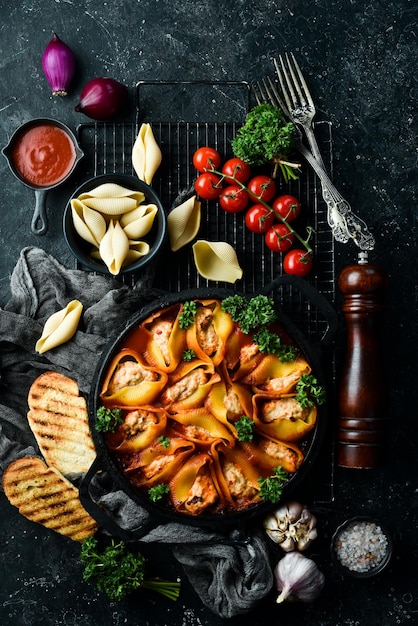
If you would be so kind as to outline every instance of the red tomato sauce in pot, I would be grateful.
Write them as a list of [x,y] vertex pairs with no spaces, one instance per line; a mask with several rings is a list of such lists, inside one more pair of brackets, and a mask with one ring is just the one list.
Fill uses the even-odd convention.
[[48,124],[41,124],[26,131],[17,140],[12,153],[13,164],[17,172],[25,182],[31,185],[43,187],[49,187],[55,185],[66,177],[73,167],[76,157],[75,148],[73,142],[66,132],[56,126]]

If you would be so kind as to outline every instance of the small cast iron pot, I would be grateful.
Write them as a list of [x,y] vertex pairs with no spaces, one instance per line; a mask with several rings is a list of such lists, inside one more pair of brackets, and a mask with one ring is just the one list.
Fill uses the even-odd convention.
[[[145,306],[117,331],[102,353],[94,375],[88,400],[89,422],[97,453],[97,457],[80,484],[80,497],[84,507],[94,517],[101,527],[113,534],[131,539],[138,539],[153,527],[168,521],[175,521],[214,530],[221,530],[244,525],[265,514],[275,506],[270,503],[261,503],[247,509],[231,513],[193,516],[177,512],[166,505],[154,503],[134,489],[130,482],[116,466],[106,445],[104,435],[96,430],[96,412],[100,405],[100,394],[105,374],[112,359],[127,336],[140,324],[153,314],[175,304],[195,299],[216,299],[221,300],[235,293],[227,289],[190,289],[174,294],[168,294]],[[121,490],[131,499],[150,513],[150,521],[136,530],[125,530],[100,506],[96,502],[91,492],[91,486],[95,476],[106,475],[106,484],[111,484],[113,489]],[[283,487],[282,500],[286,500],[312,471],[323,441],[327,425],[327,403],[319,407],[316,425],[306,438],[303,445],[304,459],[301,466]],[[328,321],[328,329],[322,343],[324,347],[330,343],[337,327],[337,317],[333,307],[310,285],[303,280],[296,277],[281,277],[261,291],[270,296],[278,286],[284,282],[290,283],[296,288],[301,288],[309,293]],[[278,321],[299,348],[310,365],[317,380],[327,388],[321,367],[321,354],[306,338],[296,325],[281,311],[277,310]]]
[[[17,129],[12,136],[8,144],[3,148],[2,152],[8,162],[11,171],[18,180],[29,188],[34,190],[35,196],[35,206],[31,224],[31,232],[36,235],[41,236],[46,234],[48,230],[48,225],[46,201],[48,193],[50,190],[64,183],[71,175],[84,154],[79,145],[74,134],[66,125],[59,121],[47,118],[38,118],[30,121],[24,124]],[[72,144],[74,149],[74,153],[71,167],[66,175],[53,184],[47,185],[40,185],[32,184],[26,180],[19,168],[14,160],[14,150],[18,143],[28,131],[43,126],[51,126],[57,128],[65,133]]]

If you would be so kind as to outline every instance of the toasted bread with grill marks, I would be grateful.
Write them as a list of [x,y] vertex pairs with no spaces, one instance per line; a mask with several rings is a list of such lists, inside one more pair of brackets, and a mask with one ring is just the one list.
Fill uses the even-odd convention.
[[77,382],[57,372],[49,371],[40,375],[33,383],[29,391],[28,398],[29,411],[27,416],[29,424],[38,444],[43,456],[48,464],[56,468],[65,476],[87,471],[96,456],[93,440],[89,428],[87,407],[84,397],[80,396]]
[[94,534],[98,528],[94,519],[86,512],[79,499],[78,490],[63,476],[54,468],[49,467],[38,457],[22,457],[12,462],[4,472],[2,481],[4,492],[11,504],[17,507],[22,515],[29,519],[70,538],[75,541],[82,542],[85,538]]

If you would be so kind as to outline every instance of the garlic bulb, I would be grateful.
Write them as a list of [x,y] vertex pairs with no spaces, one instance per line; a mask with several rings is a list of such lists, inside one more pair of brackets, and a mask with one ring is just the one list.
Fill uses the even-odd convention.
[[323,573],[319,570],[315,562],[298,552],[289,552],[278,562],[274,570],[277,588],[280,593],[275,602],[280,603],[286,600],[292,601],[298,601],[307,603],[313,601],[318,597],[324,586],[325,580]]
[[279,544],[284,551],[289,552],[295,550],[302,551],[306,549],[313,539],[317,538],[316,519],[305,506],[297,502],[292,501],[280,507],[264,519],[264,527],[268,535],[275,543]]

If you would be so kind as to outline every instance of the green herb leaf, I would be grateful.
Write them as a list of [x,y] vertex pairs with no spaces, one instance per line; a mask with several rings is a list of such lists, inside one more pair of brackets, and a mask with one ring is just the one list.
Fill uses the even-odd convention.
[[254,421],[247,416],[243,415],[234,423],[237,433],[239,441],[245,442],[249,442],[253,440]]
[[243,333],[248,334],[252,330],[261,326],[272,323],[276,318],[274,301],[264,295],[261,294],[248,300],[241,296],[237,295],[230,296],[224,299],[222,303],[222,309],[230,315],[233,320],[239,324]]
[[185,350],[182,355],[182,359],[187,362],[189,362],[193,360],[196,356],[196,354],[194,350],[190,348],[190,349]]
[[175,600],[179,596],[180,583],[149,580],[145,580],[145,568],[146,562],[142,553],[129,551],[125,543],[113,541],[100,551],[98,540],[94,537],[88,537],[81,545],[80,559],[84,567],[83,579],[92,581],[100,591],[104,593],[113,601],[119,601],[124,599],[134,591],[142,587],[155,590],[169,598]]
[[260,486],[260,490],[259,494],[263,501],[278,503],[281,497],[284,484],[288,481],[288,475],[281,465],[273,469],[273,475],[265,478],[259,476],[258,481]]
[[296,356],[296,351],[294,346],[287,344],[283,344],[280,338],[277,334],[270,332],[267,328],[263,327],[256,332],[253,337],[254,341],[258,346],[260,352],[275,355],[283,362],[295,361]]
[[162,435],[157,438],[160,443],[164,448],[168,448],[170,444],[170,438],[163,435]]
[[296,399],[304,409],[305,408],[312,406],[316,403],[318,405],[324,404],[326,400],[326,395],[325,388],[319,384],[316,378],[311,374],[303,374],[296,385],[296,390],[297,392]]
[[182,329],[187,329],[193,324],[195,316],[197,312],[197,306],[196,302],[192,301],[186,301],[183,306],[183,310],[179,316],[179,327]]
[[103,406],[100,406],[96,413],[96,422],[95,427],[97,431],[114,432],[119,425],[123,423],[123,418],[121,409],[109,409]]
[[150,499],[154,502],[156,502],[160,500],[168,493],[169,493],[169,486],[166,484],[158,484],[154,486],[149,488],[148,492]]
[[294,146],[295,134],[295,126],[290,122],[286,124],[282,112],[279,108],[267,103],[264,103],[253,108],[248,114],[244,124],[238,131],[232,142],[232,148],[235,156],[240,158],[250,165],[261,165],[271,162],[279,164],[283,175],[286,181],[297,176],[288,163],[281,163],[289,154]]

